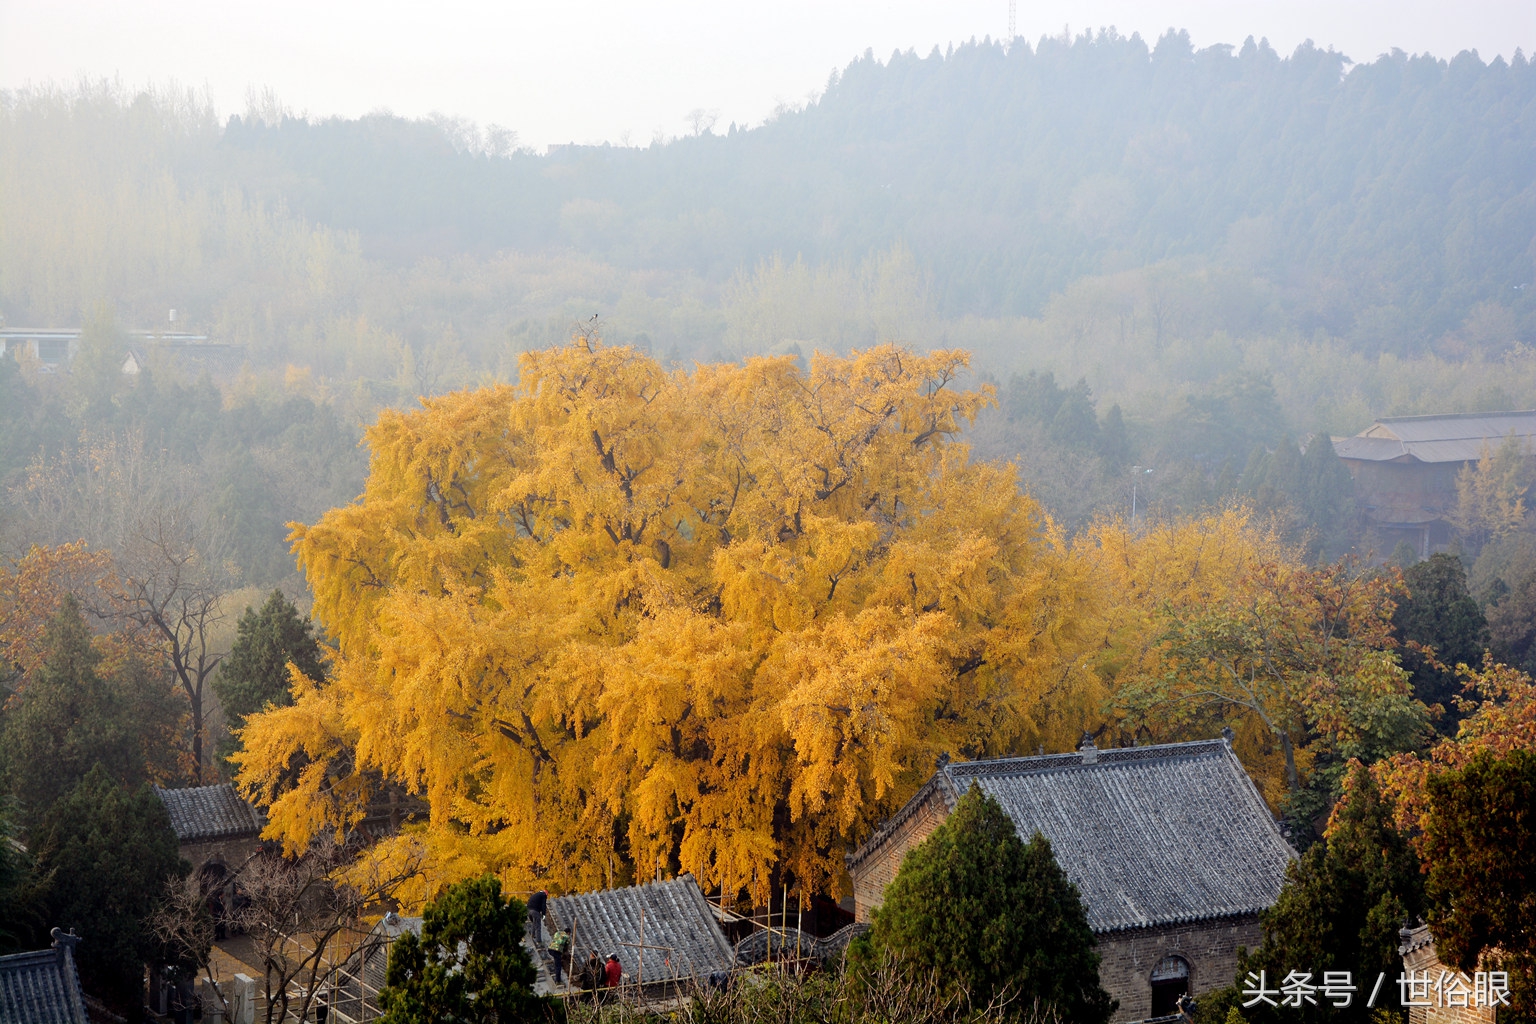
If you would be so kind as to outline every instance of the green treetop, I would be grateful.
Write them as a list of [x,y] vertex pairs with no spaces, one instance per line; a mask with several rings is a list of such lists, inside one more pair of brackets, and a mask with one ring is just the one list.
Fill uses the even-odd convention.
[[941,983],[966,988],[974,1006],[1001,996],[1012,996],[1012,1006],[1027,1014],[1037,1003],[1078,1024],[1104,1024],[1117,1005],[1098,984],[1099,958],[1078,891],[1055,861],[1048,839],[1037,833],[1027,845],[1019,837],[1012,819],[974,784],[958,803],[953,813],[926,841],[908,852],[874,919],[870,942],[910,967],[935,971]]
[[1499,759],[1486,752],[1461,769],[1433,776],[1429,780],[1430,811],[1425,827],[1427,917],[1439,956],[1446,964],[1467,972],[1502,969],[1509,972],[1514,1001],[1510,1020],[1536,1020],[1536,751],[1516,750]]
[[258,611],[248,607],[237,624],[237,638],[228,656],[222,663],[213,685],[232,729],[242,727],[246,717],[261,710],[268,705],[285,706],[290,703],[288,666],[290,662],[308,677],[319,681],[323,676],[320,646],[314,635],[313,626],[280,591],[274,590]]
[[[1418,862],[1403,836],[1393,827],[1390,809],[1368,771],[1357,763],[1351,768],[1342,802],[1335,811],[1324,842],[1316,843],[1288,867],[1284,884],[1276,904],[1261,914],[1265,937],[1262,947],[1242,963],[1238,977],[1263,969],[1270,980],[1283,978],[1292,968],[1311,970],[1318,979],[1326,971],[1349,971],[1370,985],[1381,971],[1394,978],[1401,965],[1398,954],[1399,930],[1406,916],[1418,912],[1422,901]],[[1368,1022],[1374,1018],[1364,998],[1356,998],[1348,1009],[1336,1009],[1320,1000],[1320,1006],[1278,1010],[1260,1005],[1248,1010],[1251,1020],[1321,1019]]]
[[159,949],[148,922],[170,879],[183,876],[190,867],[181,860],[167,810],[148,784],[128,790],[98,764],[67,794],[54,804],[31,836],[38,874],[46,879],[46,921],[82,936],[76,953],[83,987],[119,1012],[135,1019],[142,1013],[142,967]]
[[536,971],[522,943],[526,918],[526,905],[516,899],[503,900],[499,879],[488,876],[457,882],[425,908],[420,936],[405,932],[392,946],[380,1002],[386,1011],[380,1024],[480,1024],[507,1024],[518,1021],[544,1021],[558,1015],[558,1006],[533,994]]
[[[1489,630],[1483,612],[1469,592],[1467,574],[1459,558],[1442,552],[1404,570],[1403,577],[1410,594],[1399,602],[1393,614],[1393,626],[1404,645],[1401,664],[1410,672],[1415,696],[1426,704],[1439,704],[1448,712],[1441,725],[1442,732],[1452,732],[1460,717],[1452,699],[1462,690],[1453,668],[1459,663],[1478,666],[1489,643]],[[1409,640],[1433,648],[1438,661],[1448,667],[1444,670],[1434,667],[1420,651],[1406,645]]]
[[173,770],[174,752],[164,740],[174,729],[179,711],[168,689],[141,662],[131,658],[109,669],[93,642],[76,600],[71,595],[46,629],[44,662],[32,672],[0,720],[0,759],[8,788],[20,804],[20,822],[32,826],[98,763],[119,784],[134,786],[168,776]]

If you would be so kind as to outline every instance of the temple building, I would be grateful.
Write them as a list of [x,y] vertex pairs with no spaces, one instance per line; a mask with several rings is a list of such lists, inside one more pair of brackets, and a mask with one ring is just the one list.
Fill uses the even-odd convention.
[[1287,865],[1295,854],[1226,739],[1100,750],[1087,738],[1076,753],[944,765],[877,833],[848,858],[858,921],[868,921],[909,848],[925,840],[946,818],[973,783],[1000,804],[1026,841],[1039,831],[1050,841],[1057,861],[1080,892],[1101,958],[1100,985],[1119,1003],[1114,1021],[1136,1021],[1174,1013],[1181,994],[1196,995],[1234,983],[1239,947],[1257,948],[1263,940],[1258,913],[1276,901]]
[[1384,555],[1400,542],[1407,542],[1422,559],[1446,548],[1452,536],[1447,517],[1457,503],[1457,476],[1463,468],[1478,461],[1484,451],[1498,448],[1510,436],[1530,447],[1536,436],[1536,411],[1518,411],[1381,418],[1356,436],[1331,438],[1335,449],[1354,480],[1356,507],[1363,524],[1376,535],[1378,551]]

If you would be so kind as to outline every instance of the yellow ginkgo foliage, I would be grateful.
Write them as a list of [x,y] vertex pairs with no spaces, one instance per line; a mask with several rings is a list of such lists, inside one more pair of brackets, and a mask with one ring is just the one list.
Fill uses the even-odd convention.
[[409,841],[426,845],[435,884],[491,869],[518,890],[534,882],[570,890],[683,869],[730,892],[789,881],[803,892],[835,890],[844,852],[928,778],[939,755],[974,758],[1070,746],[1082,721],[1051,712],[1056,705],[1098,706],[1097,677],[1077,657],[1091,596],[1088,561],[1074,557],[1007,468],[970,462],[956,435],[992,396],[956,385],[967,356],[886,346],[844,357],[770,358],[670,372],[641,352],[580,337],[564,348],[524,355],[518,383],[433,398],[417,413],[386,413],[368,432],[371,470],[361,499],[292,534],[315,594],[315,614],[337,642],[329,681],[294,680],[294,705],[252,717],[242,736],[239,783],[269,810],[269,834],[300,847],[321,830],[354,822],[379,784],[400,784],[429,801],[430,823]]

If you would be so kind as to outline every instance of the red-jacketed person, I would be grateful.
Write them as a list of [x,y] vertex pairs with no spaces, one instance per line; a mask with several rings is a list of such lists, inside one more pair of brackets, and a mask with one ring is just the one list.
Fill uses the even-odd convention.
[[622,967],[617,954],[610,954],[605,965],[605,985],[610,988],[618,988],[622,979]]

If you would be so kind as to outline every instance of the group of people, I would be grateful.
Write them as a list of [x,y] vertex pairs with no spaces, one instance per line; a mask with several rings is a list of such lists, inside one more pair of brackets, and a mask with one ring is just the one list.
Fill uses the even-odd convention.
[[[622,966],[617,953],[611,953],[605,961],[600,959],[596,950],[592,949],[586,962],[579,970],[571,971],[571,984],[585,991],[595,992],[604,989],[617,989],[621,983],[623,974]],[[562,984],[570,962],[571,936],[563,930],[557,929],[546,948],[552,958],[555,984]],[[539,890],[530,894],[527,904],[529,929],[535,947],[543,946],[543,922],[548,906],[548,896],[546,890]]]

